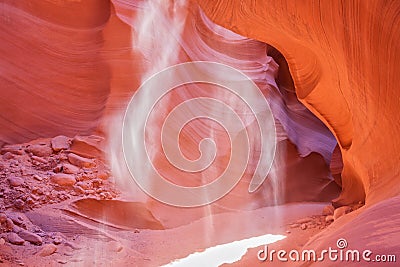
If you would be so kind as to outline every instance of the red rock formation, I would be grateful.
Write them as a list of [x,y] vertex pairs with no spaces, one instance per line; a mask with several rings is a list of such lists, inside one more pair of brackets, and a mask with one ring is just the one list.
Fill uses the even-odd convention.
[[1,111],[0,118],[0,140],[6,143],[12,143],[25,141],[45,136],[51,137],[59,134],[72,135],[79,133],[83,134],[92,132],[97,126],[110,90],[108,65],[102,60],[100,53],[103,41],[103,35],[102,31],[110,16],[110,3],[106,1],[91,0],[82,2],[70,1],[63,2],[55,1],[42,1],[35,3],[28,1],[13,1],[3,0],[1,4],[1,14],[0,33],[2,37],[0,48],[0,83],[1,87],[0,100]]
[[386,3],[381,1],[329,2],[318,2],[242,1],[240,5],[234,5],[229,1],[199,1],[199,5],[213,21],[242,35],[263,41],[276,47],[286,57],[293,79],[298,97],[310,110],[328,126],[339,142],[343,156],[344,166],[342,175],[343,189],[342,195],[338,202],[349,203],[360,201],[367,195],[367,201],[373,202],[399,194],[397,164],[400,158],[397,152],[400,144],[398,139],[393,137],[399,130],[399,125],[395,122],[399,120],[399,94],[395,87],[399,82],[397,62],[399,58],[399,36],[400,28],[397,14],[400,8],[398,1]]
[[[352,248],[362,248],[367,247],[376,253],[395,253],[399,246],[397,240],[386,241],[386,238],[399,237],[398,222],[393,216],[398,205],[398,197],[390,199],[400,193],[398,168],[400,142],[397,136],[400,130],[399,119],[399,91],[396,87],[400,80],[398,61],[400,57],[400,24],[399,17],[400,3],[396,1],[328,1],[241,1],[241,5],[233,5],[231,1],[222,0],[216,1],[197,1],[208,16],[215,22],[240,34],[271,44],[282,52],[287,61],[299,99],[319,118],[328,126],[338,141],[343,159],[342,184],[343,188],[341,196],[335,201],[336,205],[348,204],[366,200],[366,208],[360,210],[359,217],[348,223],[354,217],[340,220],[335,225],[336,231],[331,232],[327,231],[315,238],[307,247],[325,249],[329,246],[334,247],[336,240],[340,237],[348,238]],[[377,229],[376,225],[381,225],[382,229]]]
[[[164,54],[171,53],[165,46],[171,46],[175,49],[170,59],[173,63],[200,60],[212,60],[233,66],[241,70],[255,81],[269,101],[277,125],[279,141],[288,139],[297,146],[298,152],[284,142],[280,145],[280,155],[276,158],[281,158],[282,162],[275,162],[276,170],[268,185],[254,195],[249,195],[247,191],[248,181],[255,167],[255,163],[249,170],[244,183],[235,188],[227,198],[220,201],[217,210],[224,208],[233,209],[254,207],[287,201],[314,200],[327,200],[335,195],[336,188],[332,187],[326,195],[319,194],[331,187],[326,167],[317,154],[302,160],[297,154],[305,157],[316,151],[329,163],[332,151],[336,143],[328,129],[305,108],[297,99],[290,82],[283,79],[290,79],[289,71],[279,71],[280,78],[278,87],[274,78],[277,74],[277,65],[269,55],[269,50],[282,65],[286,64],[279,52],[263,43],[246,38],[223,28],[210,21],[195,4],[191,5],[185,19],[185,24],[181,33],[171,33],[168,40],[162,39],[168,28],[164,24],[169,25],[175,22],[160,10],[145,2],[128,2],[115,0],[114,2],[116,19],[113,12],[107,28],[112,38],[106,38],[113,50],[109,49],[105,53],[113,66],[113,77],[122,77],[117,79],[112,78],[112,91],[109,102],[115,115],[125,106],[120,103],[128,100],[133,91],[127,85],[134,86],[135,80],[140,78],[140,70],[142,76],[146,77],[162,69],[165,65],[158,65],[157,59],[163,56],[153,51],[164,51]],[[161,151],[160,145],[154,156],[158,170],[168,177],[189,177],[193,179],[177,179],[172,181],[182,184],[194,186],[193,181],[201,181],[202,177],[214,177],[223,171],[224,163],[200,177],[172,170]],[[194,88],[180,91],[174,94],[171,101],[160,104],[158,114],[171,109],[184,100],[205,95],[229,100],[228,96],[212,92],[210,96],[205,89]],[[208,137],[209,131],[203,136],[197,133],[204,125],[193,123],[182,131],[183,148],[189,157],[195,155],[200,138]],[[124,50],[123,59],[118,56],[118,61],[113,60],[114,56],[120,52],[122,48],[127,49],[140,46],[141,31],[147,25],[145,32],[150,39],[145,41],[147,46],[138,51],[130,53]],[[167,21],[160,24],[152,21],[158,28],[152,28],[139,20],[144,19],[157,12],[156,20]],[[310,191],[298,189],[298,193],[291,193],[284,197],[285,192],[279,191],[278,186],[290,193],[300,184],[306,185],[308,181]],[[168,216],[172,207],[164,206],[156,209],[156,204],[152,204],[153,208]],[[125,67],[137,61],[142,69],[134,71],[133,76],[129,74],[131,67]],[[112,44],[113,40],[129,33],[131,38],[121,39],[116,48]],[[121,168],[122,157],[117,155],[114,159],[117,168]],[[113,125],[108,136],[120,136],[114,131],[121,127]],[[153,128],[154,136],[152,140],[155,144],[160,132]],[[154,124],[161,125],[162,118],[154,118]],[[119,177],[127,177],[130,175],[126,172]],[[115,91],[118,95],[118,100],[114,100]],[[142,64],[143,60],[154,64]],[[156,38],[151,36],[159,36],[163,42]],[[273,179],[283,179],[279,183]],[[275,191],[281,194],[277,196]]]
[[[335,189],[330,180],[326,163],[331,163],[333,176],[341,174],[342,195],[334,201],[336,205],[351,204],[366,200],[367,207],[361,221],[369,219],[368,214],[377,214],[369,206],[383,200],[392,204],[390,198],[399,194],[399,154],[400,142],[397,136],[400,130],[399,91],[396,87],[400,82],[398,63],[400,56],[399,1],[366,1],[255,1],[245,0],[238,3],[226,0],[212,0],[192,1],[176,16],[186,18],[180,32],[168,31],[169,22],[178,22],[172,15],[174,10],[161,10],[155,18],[167,20],[159,28],[152,26],[143,40],[139,24],[154,10],[144,1],[52,1],[35,2],[3,0],[0,7],[0,33],[3,38],[0,47],[0,142],[5,143],[21,142],[41,137],[61,135],[92,134],[96,128],[102,134],[119,136],[118,123],[111,133],[107,129],[116,116],[120,116],[131,96],[145,78],[168,65],[160,59],[171,53],[169,64],[194,60],[214,60],[236,67],[251,77],[261,89],[270,103],[277,126],[280,151],[276,158],[286,160],[286,167],[277,163],[271,176],[288,177],[300,172],[305,176],[297,182],[287,182],[286,188],[304,188],[304,192],[284,196],[284,200],[315,200],[334,195]],[[242,203],[245,209],[273,203],[269,190],[276,180],[271,177],[254,199],[243,193],[247,190],[245,182],[236,188],[230,200],[222,200],[225,210]],[[198,91],[185,91],[175,95],[166,106],[170,108],[184,99],[200,95]],[[196,125],[189,129],[184,139],[190,144],[199,141],[192,135],[198,129]],[[331,132],[338,141],[341,154],[336,149],[331,162],[331,154],[336,144]],[[161,41],[152,39],[154,32],[160,35]],[[311,114],[309,110],[328,127],[329,131]],[[74,150],[85,154],[76,142]],[[163,50],[168,44],[172,41],[172,50]],[[340,166],[339,153],[343,160],[343,170]],[[170,210],[161,206],[164,213]],[[310,192],[316,194],[308,198]],[[307,185],[303,179],[309,179]]]
[[[363,200],[366,191],[370,199],[378,200],[382,194],[376,193],[375,188],[385,190],[391,195],[398,193],[394,183],[392,167],[398,159],[396,151],[398,141],[392,138],[393,145],[386,145],[385,134],[395,135],[398,125],[391,123],[396,120],[398,99],[389,92],[398,79],[394,62],[398,55],[393,52],[398,45],[396,41],[398,28],[387,22],[382,22],[381,16],[393,17],[398,7],[396,3],[386,6],[379,2],[344,4],[335,3],[318,6],[314,3],[301,4],[291,3],[286,5],[272,1],[253,3],[242,2],[242,10],[226,1],[206,2],[198,3],[212,20],[240,34],[271,44],[283,53],[288,62],[297,94],[303,103],[327,125],[337,138],[341,146],[344,162],[343,178],[344,189],[342,198],[339,202],[345,203]],[[120,109],[119,103],[123,102],[139,82],[141,70],[131,64],[141,59],[130,47],[131,38],[127,35],[131,30],[128,19],[135,15],[135,4],[127,5],[115,0],[117,17],[107,1],[67,2],[61,5],[54,2],[44,2],[31,5],[26,2],[3,1],[1,32],[4,37],[2,59],[2,91],[1,98],[3,110],[1,140],[8,143],[30,139],[39,136],[91,132],[97,125],[107,98],[109,109]],[[371,159],[369,155],[379,153],[384,146],[387,157]],[[193,50],[194,45],[184,44],[187,50]],[[372,40],[385,40],[384,45],[380,45]],[[365,14],[383,14],[369,17]],[[140,1],[136,6],[144,5]],[[113,94],[108,94],[110,87]]]

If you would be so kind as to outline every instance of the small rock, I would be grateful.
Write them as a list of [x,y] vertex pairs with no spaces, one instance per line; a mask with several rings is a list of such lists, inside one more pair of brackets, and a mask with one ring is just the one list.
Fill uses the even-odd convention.
[[291,228],[297,228],[301,225],[296,223],[295,224],[291,224],[290,227]]
[[45,159],[44,158],[33,155],[34,156],[31,156],[32,159],[40,163],[41,163],[45,164],[49,162]]
[[63,238],[62,237],[57,235],[58,236],[54,236],[53,239],[53,243],[56,245],[58,245],[62,243],[63,242]]
[[87,190],[84,192],[88,195],[95,194],[95,191],[93,190]]
[[3,159],[7,160],[14,159],[14,154],[10,153],[12,152],[7,152],[3,155]]
[[69,199],[69,196],[67,194],[63,193],[59,193],[57,196],[60,200],[64,200]]
[[0,224],[2,224],[6,222],[7,218],[6,214],[2,213],[0,213]]
[[361,202],[357,203],[359,204],[355,204],[351,206],[352,211],[356,210],[362,207],[363,206],[365,205]]
[[329,215],[333,215],[335,209],[334,208],[332,205],[328,205],[324,207],[322,213],[322,215],[326,216]]
[[4,238],[0,238],[0,246],[5,244],[5,242],[6,242]]
[[56,263],[64,264],[69,263],[67,262],[69,261],[60,259],[56,261],[58,262]]
[[53,168],[53,172],[55,173],[59,173],[63,171],[63,165],[62,164],[58,164],[57,166]]
[[7,146],[3,146],[1,150],[1,154],[5,154],[5,153],[9,152],[16,155],[23,155],[24,153],[24,152],[21,146],[19,145],[5,145]]
[[34,199],[31,197],[27,197],[26,202],[25,200],[26,204],[30,205],[34,204]]
[[36,187],[32,188],[32,193],[41,196],[39,195],[43,195],[43,193],[42,189],[38,188],[39,187]]
[[14,225],[13,221],[9,218],[7,218],[6,221],[6,230],[8,231],[12,231],[14,226]]
[[71,154],[68,154],[68,159],[70,163],[81,168],[85,167],[86,168],[90,168],[95,166],[93,160],[79,156],[73,153],[69,153]]
[[14,207],[20,210],[22,210],[24,208],[25,204],[26,203],[22,200],[20,199],[16,199],[18,200],[15,200],[14,205]]
[[103,180],[107,180],[110,176],[110,173],[107,171],[101,171],[103,172],[99,172],[97,175],[97,177]]
[[74,187],[74,191],[79,194],[84,194],[87,192],[80,186],[75,185]]
[[325,222],[329,223],[333,221],[334,221],[334,219],[333,215],[329,215],[325,217]]
[[307,226],[307,228],[315,228],[317,225],[315,223],[311,222],[306,224]]
[[40,199],[40,197],[34,194],[30,194],[29,200],[30,198],[33,202],[41,200]]
[[70,144],[71,142],[70,138],[66,137],[67,136],[59,135],[61,136],[57,136],[53,138],[52,138],[51,142],[51,146],[54,152],[58,152],[62,150],[67,150],[70,148]]
[[57,246],[53,244],[48,244],[44,245],[42,249],[37,253],[40,256],[45,257],[50,255],[57,251]]
[[36,245],[41,245],[43,242],[42,238],[38,235],[34,233],[32,233],[26,230],[23,230],[18,233],[18,234],[22,239]]
[[77,181],[76,186],[80,186],[81,188],[86,189],[84,190],[90,189],[90,185],[88,183],[84,182],[80,181],[82,182],[78,182]]
[[33,178],[38,181],[42,181],[43,179],[43,178],[36,174],[32,176],[34,177]]
[[109,243],[108,241],[108,245],[107,249],[110,251],[117,252],[121,252],[123,250],[123,246],[119,242],[115,241],[110,241]]
[[14,224],[13,227],[12,232],[17,233],[17,234],[23,230],[22,228]]
[[[85,173],[80,173],[79,176],[80,181],[85,181],[89,180],[96,179],[95,174],[90,172],[91,173],[83,172]],[[102,180],[100,179],[99,179],[97,180]]]
[[351,212],[351,207],[347,206],[344,206],[340,207],[334,210],[334,212],[333,216],[334,220],[336,220],[340,217],[350,212]]
[[80,169],[76,166],[68,163],[64,163],[66,164],[63,164],[62,169],[63,173],[70,174],[76,174],[78,173]]
[[306,230],[307,228],[307,226],[304,222],[302,225],[301,223],[300,229],[302,230]]
[[7,239],[9,243],[16,245],[23,245],[25,240],[20,237],[15,233],[12,232],[7,234]]
[[12,221],[15,224],[20,226],[21,225],[24,223],[24,220],[29,220],[23,213],[17,212],[9,212],[7,215]]
[[35,145],[31,145],[25,150],[30,153],[31,153],[36,156],[41,157],[45,157],[50,156],[53,152],[53,150],[46,144],[33,144]]
[[304,218],[297,220],[296,223],[300,224],[304,224],[309,222],[313,219],[309,218]]
[[74,176],[69,174],[59,173],[58,173],[51,176],[51,180],[52,182],[57,184],[61,186],[73,186],[76,182],[76,180]]
[[285,232],[289,234],[292,232],[288,230]]
[[104,138],[99,136],[93,135],[90,136],[75,136],[72,142],[70,150],[77,154],[88,157],[100,157],[104,154],[102,150]]
[[16,187],[20,186],[24,183],[24,179],[23,179],[19,177],[12,176],[8,178],[8,181],[11,187]]
[[92,187],[96,188],[100,187],[103,183],[104,182],[100,179],[96,179],[92,180]]
[[103,192],[99,194],[99,195],[101,199],[112,199],[112,197],[110,193],[108,192]]

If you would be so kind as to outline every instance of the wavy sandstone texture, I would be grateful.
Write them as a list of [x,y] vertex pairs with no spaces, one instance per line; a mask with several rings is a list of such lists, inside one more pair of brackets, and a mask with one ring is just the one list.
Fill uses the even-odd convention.
[[[111,144],[120,136],[118,123],[129,99],[145,78],[162,69],[175,63],[199,60],[217,61],[238,68],[254,80],[260,88],[270,104],[277,128],[278,140],[278,154],[269,181],[254,196],[247,193],[248,183],[258,160],[257,148],[260,144],[254,143],[251,151],[253,159],[246,172],[245,178],[228,199],[222,201],[225,208],[239,207],[250,208],[296,200],[328,200],[335,196],[337,188],[332,182],[326,164],[329,164],[336,141],[327,128],[298,101],[283,57],[278,51],[262,42],[244,37],[217,25],[207,18],[195,3],[176,4],[173,12],[171,3],[152,1],[128,1],[116,0],[111,3],[104,1],[46,1],[33,5],[28,1],[3,1],[1,30],[3,37],[0,82],[2,86],[0,97],[2,105],[0,141],[7,143],[22,142],[36,138],[59,135],[89,134],[95,131],[108,135]],[[169,110],[184,100],[199,96],[209,96],[223,100],[228,98],[228,103],[239,113],[245,114],[246,110],[239,100],[223,93],[196,88],[187,88],[176,93],[165,105]],[[204,125],[200,122],[193,122],[183,133],[182,141],[186,144],[186,154],[195,158],[199,140],[210,135],[210,130],[204,130],[204,134],[198,134]],[[196,183],[204,182],[203,177],[217,177],[226,165],[226,156],[223,152],[219,157],[222,163],[199,176],[192,175]],[[168,164],[164,157],[155,153],[155,160],[161,173],[171,176],[180,177],[182,173],[163,168]],[[216,125],[217,141],[224,152],[228,147],[226,136]],[[110,153],[119,170],[123,161],[120,154],[114,152],[120,148],[117,141]],[[255,127],[251,118],[246,120],[249,130]],[[118,170],[116,176],[129,177],[126,172]],[[160,125],[160,118],[155,117],[154,125]],[[157,146],[155,151],[160,151],[161,147]],[[300,189],[293,193],[294,188]]]
[[[328,171],[329,164],[335,180],[342,185],[342,193],[334,204],[341,205],[366,201],[366,207],[399,194],[399,154],[400,142],[397,136],[400,131],[400,91],[396,88],[400,82],[399,68],[396,63],[400,61],[400,3],[396,1],[244,1],[214,0],[190,1],[186,6],[177,5],[175,9],[165,3],[118,0],[55,1],[50,0],[37,2],[2,0],[0,4],[0,32],[2,39],[0,46],[0,143],[13,143],[62,134],[69,136],[77,134],[103,133],[110,136],[108,128],[116,117],[120,116],[131,96],[145,78],[170,64],[192,60],[209,60],[221,62],[238,68],[251,77],[259,86],[270,103],[278,132],[278,155],[271,176],[282,177],[287,191],[278,193],[284,198],[278,201],[272,193],[279,185],[276,179],[271,178],[252,200],[245,194],[246,180],[234,191],[230,200],[222,201],[222,208],[229,209],[245,202],[244,208],[252,208],[284,201],[331,199],[337,190]],[[167,109],[187,98],[198,96],[201,92],[183,89],[166,104]],[[196,143],[201,136],[194,136],[201,125],[195,124],[184,133],[188,144]],[[223,166],[218,166],[211,172],[218,173]],[[248,175],[255,168],[250,165]],[[344,161],[342,169],[340,155]]]
[[0,3],[1,17],[0,30],[2,38],[0,47],[1,61],[0,82],[1,86],[0,103],[1,108],[0,121],[0,141],[8,143],[16,143],[46,136],[54,136],[60,134],[73,135],[79,133],[89,133],[95,129],[104,109],[110,89],[109,84],[109,72],[107,64],[101,59],[100,51],[103,45],[103,28],[109,17],[111,4],[107,1],[98,1],[94,0],[81,2],[71,1],[41,1],[33,4],[29,1],[11,1],[5,0]]
[[400,4],[396,1],[382,2],[384,1],[325,2],[307,1],[303,2],[279,1],[242,1],[240,5],[232,5],[232,1],[199,1],[199,5],[210,18],[217,23],[242,35],[265,42],[277,48],[286,58],[293,78],[298,98],[331,129],[340,144],[344,162],[343,177],[343,192],[340,200],[344,203],[361,201],[367,194],[367,201],[375,201],[399,194],[398,179],[398,169],[400,141],[394,137],[399,131],[399,92],[396,87],[400,80],[399,71],[397,64],[399,57],[400,35],[399,16]]
[[[399,154],[400,142],[397,136],[400,130],[399,95],[398,85],[400,81],[398,62],[400,58],[400,2],[395,1],[241,1],[241,5],[232,5],[231,1],[222,0],[214,1],[208,0],[198,2],[206,14],[215,22],[242,35],[265,42],[277,48],[287,60],[291,72],[298,97],[311,111],[327,125],[337,138],[343,157],[342,185],[343,189],[337,204],[346,204],[363,200],[365,195],[367,207],[381,201],[398,195],[400,191],[399,182]],[[332,235],[320,237],[318,241],[321,249],[333,244],[344,230],[355,247],[362,244],[381,252],[398,251],[398,243],[385,242],[385,236],[399,236],[396,220],[390,220],[393,211],[388,211],[383,203],[375,207],[364,209],[365,213],[357,220],[350,230],[349,226],[340,228]],[[386,230],[379,235],[360,236],[373,231],[373,223],[382,225]],[[398,202],[398,198],[383,202],[391,206]],[[389,220],[384,223],[382,217]],[[343,219],[339,224],[345,224]]]

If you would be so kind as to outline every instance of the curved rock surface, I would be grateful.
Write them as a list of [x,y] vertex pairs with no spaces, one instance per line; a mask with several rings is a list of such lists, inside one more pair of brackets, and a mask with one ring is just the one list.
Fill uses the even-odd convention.
[[272,1],[242,1],[240,6],[232,5],[230,1],[199,1],[199,5],[213,21],[242,35],[262,41],[272,45],[282,52],[288,63],[299,99],[319,118],[329,127],[339,141],[344,163],[344,168],[342,173],[344,190],[339,201],[344,204],[363,200],[365,193],[369,202],[373,202],[399,194],[398,179],[398,169],[400,141],[392,136],[399,132],[400,125],[394,122],[399,120],[398,106],[399,102],[399,92],[396,88],[400,78],[397,63],[400,56],[399,49],[400,27],[398,14],[400,6],[396,0],[385,3],[380,1],[330,2],[317,2],[309,1],[305,3]]
[[0,99],[1,112],[0,117],[0,141],[7,143],[15,143],[27,141],[45,136],[51,137],[61,134],[69,135],[89,133],[95,129],[102,114],[109,91],[109,73],[107,64],[103,61],[100,55],[103,40],[102,31],[110,13],[110,3],[106,1],[97,1],[93,0],[81,2],[71,1],[62,2],[50,1],[37,2],[33,4],[29,1],[11,1],[5,0],[0,3],[1,16],[0,31],[2,38],[0,49],[0,84],[1,88]]
[[[126,87],[128,83],[137,88],[139,82],[173,63],[192,61],[215,61],[232,66],[242,71],[256,82],[268,101],[275,119],[279,144],[279,155],[275,158],[274,171],[261,190],[254,194],[248,194],[247,189],[250,178],[255,169],[258,158],[257,152],[252,150],[253,158],[244,178],[232,192],[218,203],[216,210],[246,208],[252,208],[295,200],[326,200],[335,195],[337,187],[331,185],[330,176],[320,156],[329,164],[336,141],[328,129],[298,101],[287,68],[278,69],[275,59],[283,66],[287,63],[279,52],[263,43],[244,37],[213,23],[193,2],[187,6],[176,4],[174,13],[170,11],[164,2],[150,1],[123,1],[117,0],[113,2],[115,9],[115,18],[111,15],[109,32],[122,31],[118,34],[130,34],[131,39],[121,40],[119,49],[114,48],[115,53],[128,48],[133,49],[125,63],[138,62],[140,69],[134,67],[134,76],[128,74],[131,69],[122,69],[122,63],[110,61],[116,66],[112,70],[118,79],[113,78],[111,83],[125,83],[111,88],[110,100],[107,104],[112,105],[111,117],[121,111],[123,101],[127,102],[133,91]],[[219,162],[216,166],[198,174],[188,174],[171,168],[164,155],[159,153],[163,149],[159,143],[160,127],[153,127],[151,140],[153,148],[152,157],[159,172],[166,177],[179,177],[172,182],[188,186],[192,186],[213,180],[208,177],[218,177],[226,166],[226,157],[224,153],[217,155]],[[212,88],[188,87],[174,91],[171,97],[158,105],[155,114],[166,114],[183,101],[189,99],[203,96],[216,98],[228,103],[239,114],[245,115],[247,111],[238,99]],[[182,130],[181,142],[184,154],[193,159],[198,156],[197,147],[200,140],[215,133],[214,138],[222,151],[229,147],[226,136],[217,125],[194,121]],[[111,151],[111,160],[120,177],[129,177],[127,170],[123,170],[120,163],[122,158],[115,149],[119,147],[114,144]],[[299,195],[286,188],[295,188],[307,180],[311,194],[299,189]],[[121,135],[115,131],[121,127],[114,121],[108,132],[109,137]],[[163,117],[150,115],[150,125],[162,125]],[[168,217],[170,207],[163,205],[161,208],[152,207]],[[245,117],[248,123],[247,129],[254,130],[252,120]],[[113,100],[113,94],[118,90],[119,102]],[[259,140],[254,139],[254,147],[259,146]],[[296,145],[297,149],[291,149],[291,143]],[[110,52],[106,55],[112,58],[114,54]],[[283,190],[287,190],[289,196],[285,196]],[[286,148],[286,139],[290,140]],[[321,154],[310,156],[314,152]],[[204,129],[205,125],[211,129]]]
[[[225,0],[211,1],[197,1],[207,15],[215,22],[242,35],[262,41],[272,45],[282,52],[287,61],[299,99],[319,118],[325,123],[337,138],[343,159],[343,168],[341,172],[342,194],[335,202],[336,206],[366,200],[367,207],[385,199],[380,206],[365,210],[364,214],[351,223],[346,224],[333,233],[324,244],[333,243],[344,231],[348,232],[351,242],[359,245],[368,242],[380,246],[382,242],[375,241],[375,235],[369,235],[373,230],[371,221],[382,217],[389,218],[391,212],[385,205],[397,205],[399,198],[392,198],[400,194],[398,168],[400,142],[397,136],[400,130],[399,119],[399,91],[396,86],[400,81],[398,62],[400,55],[400,23],[399,19],[400,3],[396,1],[384,2],[380,1],[324,2],[307,1],[303,2],[285,1],[242,1],[240,6]],[[384,231],[390,231],[396,224],[395,219],[389,219]],[[386,250],[398,251],[398,242],[384,246]],[[380,232],[379,236],[399,236],[399,232]],[[359,226],[354,234],[353,223]],[[338,163],[332,166],[337,170]],[[310,246],[317,245],[311,242]]]
[[[399,7],[396,1],[387,6],[376,0],[367,4],[353,3],[318,4],[312,2],[302,5],[293,3],[285,4],[273,1],[243,2],[240,8],[222,0],[198,2],[207,15],[213,21],[242,35],[268,43],[278,49],[287,60],[298,97],[314,114],[326,124],[339,141],[343,156],[344,168],[342,173],[344,190],[339,202],[344,203],[362,201],[365,195],[375,201],[386,195],[397,195],[393,167],[399,159],[397,151],[400,142],[395,138],[384,137],[395,135],[399,126],[393,122],[398,120],[397,105],[399,101],[393,86],[398,83],[396,60],[398,56],[398,24],[395,15]],[[6,143],[14,143],[38,137],[92,132],[98,125],[104,110],[121,110],[148,69],[138,66],[141,61],[151,60],[148,55],[139,52],[131,46],[138,31],[134,18],[141,16],[140,11],[146,8],[143,1],[132,2],[116,0],[111,4],[107,1],[64,2],[45,2],[31,5],[26,1],[13,2],[4,0],[1,7],[3,22],[0,30],[3,36],[1,64],[2,69],[1,80],[2,90],[0,96],[2,107],[0,140]],[[303,156],[315,151],[323,155],[328,162],[334,145],[326,131],[301,106],[297,107],[293,96],[287,96],[284,85],[278,89],[274,80],[274,63],[262,52],[267,49],[263,43],[244,38],[212,23],[192,2],[183,29],[183,38],[177,40],[178,61],[193,60],[218,60],[243,70],[260,84],[268,87],[274,116]],[[384,148],[386,157],[369,157],[380,153]],[[364,14],[378,14],[372,18]],[[374,193],[380,190],[388,194]],[[266,63],[270,66],[265,73]],[[372,40],[381,40],[381,44]],[[264,77],[270,71],[269,78]],[[300,128],[306,126],[305,132]]]
[[[217,210],[258,207],[264,205],[296,200],[319,200],[334,196],[337,191],[328,170],[329,165],[336,182],[342,186],[342,194],[334,201],[337,206],[366,201],[366,207],[399,195],[399,121],[400,92],[396,87],[400,82],[398,62],[400,58],[400,3],[396,1],[304,1],[241,1],[239,5],[227,0],[190,1],[186,4],[151,1],[104,0],[70,1],[45,1],[39,2],[2,0],[0,6],[0,33],[3,38],[0,47],[0,143],[18,143],[41,137],[84,135],[95,133],[106,136],[114,149],[111,153],[113,168],[123,162],[118,152],[120,145],[113,136],[119,137],[121,115],[134,92],[147,77],[174,63],[199,60],[210,60],[230,65],[244,72],[259,86],[271,107],[278,133],[278,152],[270,178],[254,196],[247,194],[248,183],[259,156],[255,150],[260,141],[256,139],[252,151],[254,155],[243,180],[232,193],[230,199],[224,199],[216,206]],[[213,91],[185,88],[172,95],[158,110],[160,115],[186,99],[208,94],[236,105],[236,100]],[[204,132],[200,121],[183,130],[182,142],[189,145],[186,154],[195,158],[197,154],[192,152],[202,138],[210,136],[210,132]],[[277,177],[298,172],[305,176],[286,184],[284,188],[304,188],[304,194],[288,196],[279,191]],[[156,143],[152,154],[161,172],[178,176],[179,172],[166,170],[164,157],[158,153],[162,147]],[[225,154],[219,154],[222,163],[209,171],[206,175],[220,173],[226,162]],[[150,203],[161,218],[169,209]],[[224,134],[217,134],[216,139],[225,150],[227,146]],[[234,108],[244,117],[247,109],[239,106]],[[246,129],[254,128],[253,119],[246,120]],[[121,168],[114,176],[128,177]],[[277,199],[270,191],[278,192],[282,199]],[[153,124],[158,124],[162,118],[155,116]],[[212,129],[219,133],[221,129],[214,125]],[[313,199],[305,198],[311,190]],[[366,214],[360,221],[369,219]]]
[[[278,158],[302,162],[301,158],[317,152],[329,163],[336,141],[328,129],[297,100],[284,58],[278,51],[262,42],[244,37],[217,25],[207,18],[195,3],[176,4],[172,16],[167,2],[125,1],[116,0],[111,3],[106,1],[64,2],[45,2],[32,5],[27,1],[2,1],[3,22],[0,31],[5,38],[1,48],[1,67],[0,84],[3,88],[0,94],[3,112],[0,118],[0,142],[15,143],[42,137],[62,135],[70,136],[76,134],[105,133],[111,144],[121,135],[117,132],[121,128],[119,121],[129,99],[145,78],[174,63],[200,60],[215,61],[232,66],[242,71],[255,81],[270,104],[275,121],[279,143],[287,139],[297,147],[297,151],[281,145],[275,164],[274,179],[299,169],[296,164],[279,162]],[[228,200],[224,206],[232,207],[241,202],[244,207],[278,203],[288,199],[301,200],[300,196],[282,197],[278,201],[273,193],[278,184],[271,179],[275,186],[267,185],[254,195],[249,195],[246,190],[259,158],[257,150],[260,140],[250,136],[254,142],[251,152],[252,158],[243,182],[231,196],[239,196],[237,200]],[[201,96],[207,96],[223,100],[235,109],[245,119],[247,130],[255,130],[254,118],[247,117],[248,108],[240,103],[240,99],[214,89],[195,87],[177,91],[156,110],[155,115],[168,111],[184,100]],[[208,125],[201,121],[192,123],[182,131],[183,153],[195,159],[198,142],[216,132],[215,138],[223,152],[229,147],[226,136],[218,125]],[[285,185],[303,183],[303,179],[310,179],[315,194],[311,199],[316,199],[330,182],[329,174],[324,166],[317,175],[306,165],[301,166],[304,177],[293,178]],[[204,177],[217,177],[226,166],[226,155],[222,152],[217,156],[221,163],[200,175],[191,175],[195,184],[204,183]],[[157,152],[163,149],[159,145],[153,152],[158,170],[167,176],[182,176],[181,172],[170,169],[164,155]],[[122,168],[123,158],[118,154],[116,167]],[[152,124],[160,125],[162,118],[156,115]],[[114,144],[111,156],[120,146]],[[158,130],[153,128],[153,134],[157,138]],[[303,194],[304,199],[310,199],[310,194]],[[186,180],[179,178],[174,182],[181,183]],[[279,72],[277,60],[282,67]],[[150,20],[159,20],[156,25]],[[319,166],[319,159],[314,163]],[[126,173],[122,177],[130,176]]]

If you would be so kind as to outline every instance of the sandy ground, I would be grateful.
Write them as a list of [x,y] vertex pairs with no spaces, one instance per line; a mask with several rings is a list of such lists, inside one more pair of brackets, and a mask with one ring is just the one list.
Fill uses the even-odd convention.
[[[210,215],[178,227],[166,229],[144,203],[130,201],[124,198],[124,192],[115,185],[106,164],[98,157],[90,157],[75,146],[70,146],[72,139],[63,137],[56,140],[48,139],[37,140],[30,143],[5,147],[1,150],[0,171],[1,176],[0,191],[0,263],[5,266],[159,266],[217,245],[267,234],[285,235],[286,239],[271,245],[271,248],[287,247],[291,249],[301,248],[310,238],[330,224],[321,213],[327,203],[296,203],[247,211],[235,211]],[[233,265],[244,266],[257,260],[257,253],[260,247],[248,251],[241,261]],[[87,150],[95,151],[93,142],[84,142],[82,138],[75,142]],[[182,221],[172,213],[170,220]]]
[[[190,224],[173,229],[159,230],[148,230],[144,229],[124,230],[109,226],[105,223],[99,223],[80,216],[69,215],[61,210],[69,207],[67,202],[43,208],[27,214],[32,221],[47,232],[58,232],[65,240],[57,246],[57,251],[45,257],[37,255],[44,247],[30,244],[19,246],[6,243],[1,248],[3,262],[7,264],[34,266],[56,266],[62,264],[69,266],[157,266],[166,264],[175,259],[183,258],[192,253],[213,246],[251,237],[267,234],[282,234],[288,238],[275,245],[277,246],[284,245],[299,248],[306,243],[312,235],[320,231],[319,227],[305,229],[293,228],[290,225],[301,219],[320,213],[325,204],[300,203],[274,207],[269,207],[247,212],[219,214],[199,220]],[[258,249],[248,251],[246,258],[256,258]],[[235,266],[244,266],[241,262]]]

